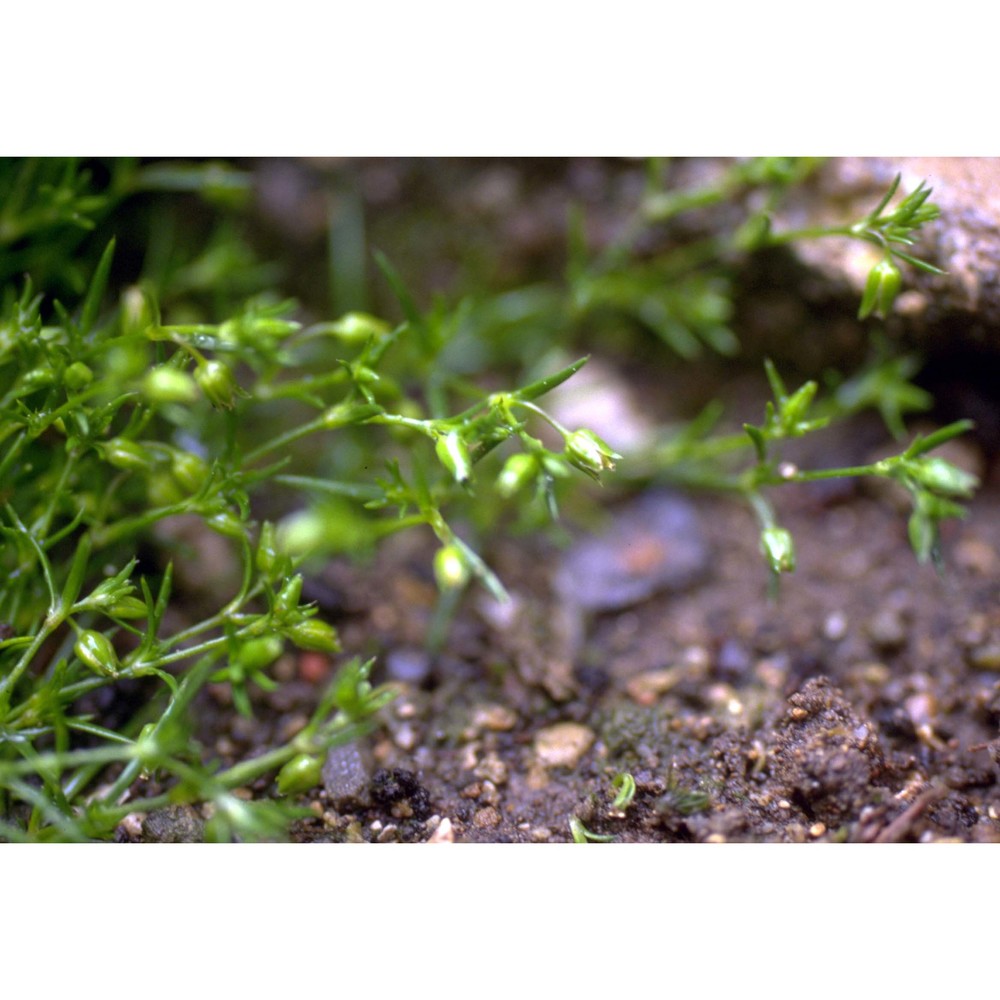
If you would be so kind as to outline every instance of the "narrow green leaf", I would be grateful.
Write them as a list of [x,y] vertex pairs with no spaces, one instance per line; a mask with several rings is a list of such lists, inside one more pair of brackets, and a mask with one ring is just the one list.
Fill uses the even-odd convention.
[[760,428],[750,424],[744,424],[743,428],[751,440],[757,453],[758,459],[762,462],[766,460],[766,442],[763,434]]
[[766,358],[764,362],[765,370],[771,389],[777,403],[782,404],[787,397],[787,390],[775,366],[770,358]]
[[949,440],[954,438],[973,429],[975,425],[973,421],[966,419],[951,423],[926,436],[918,436],[903,454],[903,458],[912,458],[928,452]]
[[105,290],[107,285],[115,249],[116,241],[112,238],[105,249],[95,271],[82,307],[79,327],[80,333],[87,334],[92,330],[96,322]]
[[519,401],[531,401],[543,395],[564,382],[581,369],[589,360],[590,356],[586,355],[560,371],[539,380],[511,394],[512,398]]
[[76,548],[70,570],[62,594],[62,607],[67,612],[75,603],[82,587],[87,570],[92,547],[89,535],[85,534],[81,538]]
[[422,340],[426,334],[425,323],[413,299],[394,266],[384,254],[377,249],[373,249],[372,253],[379,268],[386,279],[394,295],[398,301],[408,322],[421,334]]

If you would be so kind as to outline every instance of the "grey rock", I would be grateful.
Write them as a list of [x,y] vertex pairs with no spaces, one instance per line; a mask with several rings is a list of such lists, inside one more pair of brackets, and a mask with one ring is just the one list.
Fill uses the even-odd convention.
[[143,819],[141,827],[143,841],[155,843],[198,843],[204,841],[204,822],[190,805],[175,805],[152,811]]
[[616,510],[611,525],[603,534],[582,539],[564,554],[555,579],[556,590],[563,601],[585,612],[612,611],[639,603],[660,592],[685,590],[705,576],[709,563],[709,550],[694,505],[678,495],[662,490],[653,490]]
[[331,748],[323,765],[322,772],[323,783],[329,800],[335,809],[342,810],[370,804],[370,798],[368,790],[372,768],[366,755],[356,742]]

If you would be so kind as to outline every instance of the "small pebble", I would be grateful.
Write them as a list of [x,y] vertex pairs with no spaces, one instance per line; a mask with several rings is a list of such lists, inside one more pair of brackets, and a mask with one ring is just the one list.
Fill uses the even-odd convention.
[[668,668],[660,670],[647,671],[630,678],[626,684],[626,689],[630,697],[639,705],[646,706],[654,704],[662,694],[666,693],[682,679],[681,672],[675,668]]
[[591,729],[579,723],[566,722],[553,725],[540,730],[536,734],[534,744],[536,757],[539,763],[546,767],[575,767],[594,742],[595,734]]
[[716,669],[725,679],[735,681],[741,679],[748,671],[752,664],[751,657],[745,647],[734,639],[727,639],[720,648],[716,661]]
[[326,653],[311,651],[305,651],[300,654],[298,661],[298,673],[302,680],[314,685],[319,685],[325,682],[332,672],[332,661]]
[[499,811],[493,806],[487,806],[484,808],[477,810],[473,817],[472,821],[474,826],[481,829],[495,827],[500,824],[501,818]]
[[430,674],[432,665],[430,656],[424,650],[404,648],[396,648],[386,654],[385,662],[388,675],[391,679],[408,683],[416,686],[421,684]]
[[120,824],[120,828],[127,837],[131,840],[139,840],[142,834],[143,813],[130,813],[123,818]]
[[839,611],[835,611],[828,615],[824,621],[822,630],[825,638],[832,642],[838,642],[845,638],[848,628],[848,623],[845,615]]
[[907,636],[905,624],[900,614],[895,610],[887,608],[877,612],[867,623],[868,635],[876,648],[886,651],[897,650],[905,644]]
[[412,750],[419,743],[419,734],[416,728],[410,722],[405,722],[397,728],[393,735],[393,740],[397,747],[403,750],[408,751]]
[[487,805],[498,805],[500,801],[500,796],[496,786],[493,782],[487,780],[482,783],[482,789],[478,800]]
[[508,707],[496,704],[485,704],[477,707],[472,716],[472,722],[475,727],[496,732],[503,732],[512,730],[517,723],[518,717],[516,712]]
[[988,642],[970,650],[967,654],[969,665],[978,670],[1000,672],[1000,643]]
[[498,786],[506,783],[508,779],[508,770],[506,765],[495,753],[491,752],[486,755],[481,763],[477,766],[473,772],[476,777],[487,780]]
[[455,837],[453,825],[450,818],[446,817],[442,819],[426,842],[430,844],[451,843],[455,843]]

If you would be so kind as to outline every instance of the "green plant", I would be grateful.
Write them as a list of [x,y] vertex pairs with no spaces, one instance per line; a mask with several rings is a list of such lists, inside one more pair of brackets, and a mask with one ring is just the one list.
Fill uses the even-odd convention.
[[[483,556],[481,542],[514,509],[553,518],[576,471],[598,482],[619,463],[738,493],[757,511],[765,556],[774,575],[794,569],[794,546],[764,495],[766,487],[836,475],[880,475],[900,480],[915,498],[909,534],[920,559],[936,555],[938,521],[958,514],[975,481],[928,452],[969,425],[963,421],[914,442],[898,456],[860,468],[803,471],[780,460],[779,445],[866,406],[878,405],[898,431],[902,414],[924,403],[907,364],[885,359],[842,385],[820,406],[814,381],[789,394],[773,365],[767,370],[774,396],[762,423],[738,435],[713,435],[715,408],[643,455],[623,457],[588,428],[565,427],[538,400],[580,370],[587,358],[540,373],[544,350],[520,364],[502,356],[496,323],[501,298],[421,310],[386,256],[377,262],[403,313],[397,324],[357,311],[327,322],[304,322],[281,295],[239,285],[240,268],[251,259],[229,215],[204,239],[153,234],[142,280],[118,287],[113,277],[115,241],[83,254],[81,235],[148,190],[194,192],[229,207],[248,187],[246,176],[226,166],[113,163],[100,191],[80,165],[3,162],[0,172],[0,282],[0,778],[0,838],[40,840],[108,838],[126,814],[182,801],[211,803],[211,839],[274,839],[300,812],[290,797],[315,785],[325,751],[366,731],[390,694],[369,684],[371,662],[342,665],[305,728],[289,742],[225,768],[193,739],[193,703],[208,684],[225,686],[237,711],[251,715],[256,692],[275,687],[273,668],[289,648],[338,652],[338,634],[301,596],[309,560],[337,551],[363,552],[401,529],[423,529],[438,541],[432,567],[447,611],[472,580],[504,600],[504,587]],[[649,263],[631,253],[636,232],[686,210],[764,190],[767,206],[813,167],[808,161],[755,161],[737,166],[710,192],[672,196],[652,188],[627,236],[593,259],[577,244],[564,289],[525,291],[521,316],[558,341],[556,330],[612,309],[634,315],[687,357],[705,345],[732,352],[727,277],[701,271],[703,263],[775,241],[756,212],[734,238],[684,246]],[[182,522],[197,540],[217,538],[227,555],[213,598],[181,611],[175,599],[175,570],[162,529]],[[897,248],[932,214],[925,195],[887,214],[888,197],[850,237],[883,241],[890,256],[915,261]],[[123,726],[108,727],[93,708],[95,691],[141,685],[142,705]],[[50,287],[80,291],[75,309],[36,292],[30,279],[10,281],[26,264],[37,270]],[[271,774],[283,799],[248,801],[233,792]],[[882,274],[869,311],[890,307],[890,281]],[[750,452],[751,465],[733,473],[728,456]],[[91,279],[80,286],[79,260],[90,261]],[[266,501],[279,512],[271,520],[256,513]]]

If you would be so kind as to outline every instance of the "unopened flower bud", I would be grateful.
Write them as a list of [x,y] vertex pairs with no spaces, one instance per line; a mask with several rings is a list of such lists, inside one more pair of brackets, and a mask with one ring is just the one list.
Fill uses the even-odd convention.
[[523,488],[531,482],[539,471],[539,463],[535,456],[521,452],[508,457],[497,479],[497,490],[503,498],[508,498]]
[[283,585],[276,598],[274,608],[276,615],[283,616],[298,608],[303,586],[303,579],[300,574],[296,574]]
[[933,519],[918,505],[911,514],[908,523],[908,533],[910,544],[920,563],[925,563],[931,556],[937,541],[937,531]]
[[133,471],[147,469],[153,465],[154,458],[144,446],[126,438],[116,437],[100,444],[98,448],[104,460],[114,467]]
[[363,312],[351,312],[325,327],[327,331],[349,344],[361,344],[373,337],[380,337],[390,332],[390,325],[375,317]]
[[776,526],[772,526],[763,530],[761,534],[761,543],[763,551],[774,573],[792,572],[795,568],[796,562],[796,557],[793,538],[786,529]]
[[212,530],[224,536],[236,539],[242,539],[246,537],[247,525],[236,515],[230,511],[222,511],[208,517],[205,523]]
[[197,366],[194,375],[195,380],[210,403],[217,408],[231,409],[234,405],[237,397],[245,394],[240,388],[230,368],[224,362],[214,359]]
[[906,469],[919,484],[932,492],[948,496],[970,497],[980,482],[976,476],[957,467],[937,456],[909,460]]
[[101,676],[113,678],[117,677],[120,665],[118,657],[110,640],[102,633],[92,630],[84,630],[78,635],[74,648],[75,655],[90,669]]
[[322,759],[306,754],[299,754],[287,762],[280,770],[277,779],[277,786],[279,794],[286,795],[306,792],[318,785],[322,778]]
[[468,581],[471,575],[467,561],[459,547],[454,544],[449,544],[440,548],[435,554],[433,565],[434,575],[439,588],[443,592],[463,587]]
[[306,650],[335,653],[340,651],[341,645],[335,627],[317,618],[310,618],[301,621],[288,628],[285,634],[300,648]]
[[322,417],[323,426],[327,429],[334,429],[358,423],[382,412],[382,408],[376,404],[346,403],[340,403],[326,410]]
[[122,323],[122,332],[126,337],[143,333],[156,322],[154,306],[146,292],[141,287],[133,286],[125,291],[122,297],[121,315]]
[[66,386],[72,391],[78,391],[90,383],[93,378],[93,373],[89,367],[82,362],[77,361],[67,367],[64,373],[64,381]]
[[171,473],[179,485],[190,494],[194,494],[198,492],[207,480],[210,472],[208,464],[200,457],[190,452],[176,451],[171,455]]
[[171,366],[161,365],[152,369],[143,380],[142,390],[148,400],[159,403],[194,403],[198,397],[197,387],[194,378],[189,374]]
[[107,614],[111,617],[125,619],[133,619],[147,617],[148,609],[144,601],[134,596],[124,596],[111,605],[107,610]]
[[260,671],[272,663],[282,654],[284,647],[284,642],[280,636],[271,634],[266,636],[248,639],[241,644],[237,656],[238,663],[248,672]]
[[457,431],[450,431],[438,437],[436,444],[436,453],[441,462],[459,484],[464,486],[470,481],[472,472],[471,459],[465,442]]
[[258,544],[255,556],[255,567],[266,577],[270,577],[276,566],[279,558],[277,549],[275,528],[273,522],[267,521],[261,527]]
[[891,257],[887,256],[870,270],[866,283],[858,315],[858,319],[863,319],[873,313],[881,319],[885,319],[891,311],[894,302],[900,290],[902,280],[900,270]]

